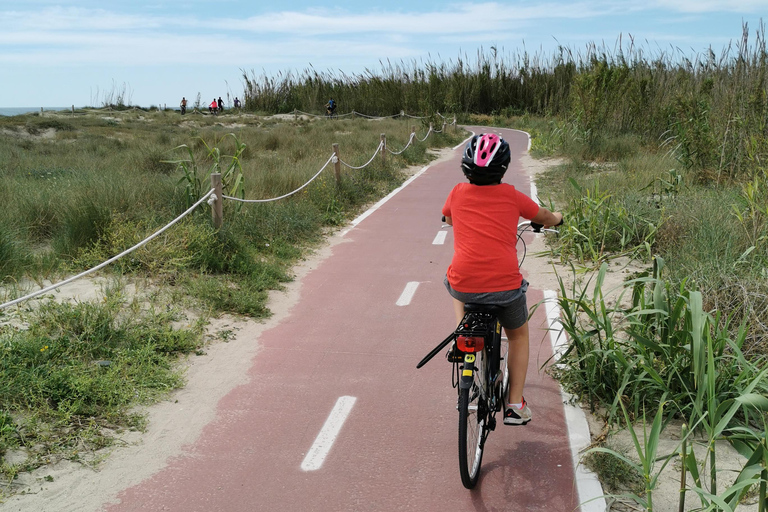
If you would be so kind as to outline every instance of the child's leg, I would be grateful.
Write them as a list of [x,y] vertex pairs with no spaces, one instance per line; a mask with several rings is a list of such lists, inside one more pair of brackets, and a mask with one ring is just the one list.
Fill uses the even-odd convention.
[[454,311],[456,316],[456,326],[460,323],[464,316],[464,303],[457,299],[453,298]]
[[525,383],[527,371],[529,355],[529,331],[527,322],[520,327],[515,329],[505,329],[509,344],[507,363],[510,376],[509,394],[508,399],[509,403],[514,404],[521,403],[523,396],[523,390]]

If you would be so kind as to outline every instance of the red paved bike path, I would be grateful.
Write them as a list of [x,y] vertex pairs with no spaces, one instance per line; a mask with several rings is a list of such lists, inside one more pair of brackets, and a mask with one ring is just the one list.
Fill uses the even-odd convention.
[[[505,427],[500,423],[487,442],[479,485],[471,492],[462,487],[458,471],[456,391],[451,388],[451,367],[441,353],[419,371],[414,365],[450,332],[454,320],[450,299],[441,282],[453,252],[450,230],[444,246],[431,244],[440,227],[440,209],[450,189],[463,178],[458,165],[459,149],[452,160],[430,168],[344,236],[348,240],[333,247],[333,254],[304,278],[300,299],[286,320],[263,334],[258,341],[262,349],[253,359],[249,382],[231,391],[218,405],[217,418],[205,428],[199,439],[154,476],[118,495],[121,503],[105,507],[111,512],[126,511],[429,511],[572,511],[578,503],[559,387],[537,368],[552,352],[541,326],[544,308],[539,308],[531,324],[531,361],[526,393],[535,417],[527,427]],[[339,396],[354,396],[357,400],[321,468],[312,472],[299,468]],[[520,132],[501,130],[513,147],[513,164],[505,179],[527,192],[531,189],[516,159],[526,151],[527,136]],[[408,281],[420,284],[409,306],[394,305]],[[530,277],[529,306],[542,298],[534,277]]]

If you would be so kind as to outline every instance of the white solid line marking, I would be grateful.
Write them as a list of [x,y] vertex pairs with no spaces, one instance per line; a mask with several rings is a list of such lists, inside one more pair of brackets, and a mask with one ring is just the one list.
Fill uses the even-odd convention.
[[[564,406],[565,418],[569,436],[569,441],[573,465],[575,469],[575,482],[579,493],[580,507],[581,512],[605,512],[607,506],[601,484],[596,475],[580,463],[580,452],[591,444],[591,438],[585,413],[580,407],[571,405],[573,398],[560,387],[560,391]],[[560,315],[557,303],[557,295],[555,291],[545,290],[544,295],[551,342],[556,359],[567,343],[562,326],[559,320]]]
[[419,282],[408,282],[406,285],[404,290],[400,296],[396,303],[397,306],[405,306],[409,305],[419,285]]
[[447,231],[439,231],[436,235],[432,243],[434,245],[443,245],[446,239],[447,233]]
[[336,439],[356,400],[356,397],[346,396],[341,396],[337,401],[309,451],[305,457],[301,465],[301,469],[305,471],[312,471],[320,468]]
[[454,147],[453,150],[455,150],[465,145],[475,134],[475,132],[471,131],[469,132],[472,134],[463,141]]
[[549,330],[550,341],[553,351],[554,361],[557,362],[568,347],[567,337],[560,321],[560,312],[557,300],[557,296],[554,291],[548,290],[544,292],[545,301],[544,301]]

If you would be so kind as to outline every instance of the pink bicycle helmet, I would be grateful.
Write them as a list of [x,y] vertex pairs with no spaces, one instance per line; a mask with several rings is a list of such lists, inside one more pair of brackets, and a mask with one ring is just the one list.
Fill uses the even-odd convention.
[[472,137],[466,145],[462,160],[462,170],[469,181],[474,184],[479,185],[498,184],[505,173],[511,160],[510,149],[508,143],[496,134],[479,134]]

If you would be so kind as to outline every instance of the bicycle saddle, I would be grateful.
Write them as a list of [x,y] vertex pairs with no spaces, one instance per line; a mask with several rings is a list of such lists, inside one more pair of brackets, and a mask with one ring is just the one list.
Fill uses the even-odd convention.
[[496,315],[498,313],[504,308],[501,305],[489,304],[465,303],[464,307],[464,311],[470,313],[484,313]]

